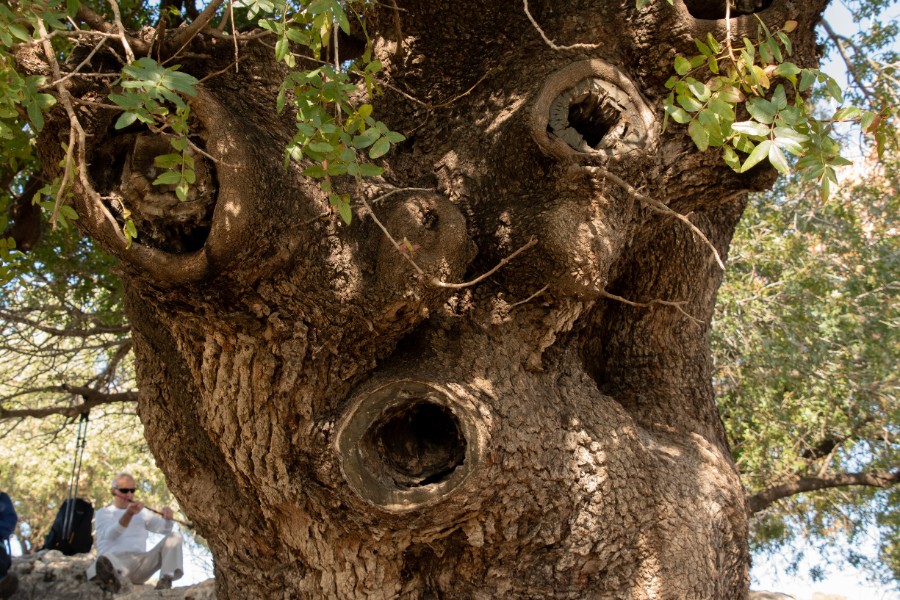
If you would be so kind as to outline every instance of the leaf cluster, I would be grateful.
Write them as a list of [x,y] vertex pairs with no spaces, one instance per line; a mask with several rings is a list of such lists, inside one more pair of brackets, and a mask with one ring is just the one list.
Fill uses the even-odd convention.
[[[827,198],[837,181],[836,168],[850,164],[840,153],[840,146],[834,132],[834,123],[856,121],[863,130],[874,134],[882,152],[887,134],[887,124],[874,113],[850,106],[836,108],[829,118],[819,118],[813,105],[806,100],[815,85],[822,86],[822,93],[839,105],[843,103],[843,92],[835,80],[818,69],[799,67],[786,59],[794,53],[789,35],[797,26],[796,21],[787,21],[781,29],[773,32],[760,19],[757,42],[743,36],[741,46],[733,46],[731,40],[717,41],[710,33],[706,40],[694,40],[700,53],[691,57],[677,56],[674,63],[675,74],[665,84],[671,91],[665,100],[665,125],[669,119],[688,126],[688,133],[697,147],[703,151],[711,147],[722,148],[724,161],[737,172],[747,172],[765,159],[783,175],[795,170],[802,176],[817,181],[823,196]],[[747,119],[737,120],[742,113]]]

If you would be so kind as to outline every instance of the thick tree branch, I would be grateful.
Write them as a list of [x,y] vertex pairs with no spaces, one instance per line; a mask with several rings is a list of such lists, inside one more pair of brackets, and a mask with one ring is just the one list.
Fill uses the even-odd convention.
[[55,406],[19,409],[8,409],[0,407],[0,421],[25,418],[44,418],[55,415],[74,417],[89,411],[98,406],[116,403],[129,403],[138,401],[138,392],[134,391],[115,393],[106,393],[86,387],[78,386],[65,385],[47,389],[43,391],[53,391],[73,394],[83,397],[83,402],[79,404],[70,406]]
[[858,87],[867,98],[871,100],[874,96],[869,89],[862,81],[853,62],[847,53],[844,43],[845,38],[836,34],[827,21],[823,19],[819,22],[825,30],[828,36],[836,46],[846,66],[849,73]]
[[828,477],[806,477],[772,487],[752,495],[748,499],[747,506],[749,515],[753,515],[767,508],[778,500],[801,493],[839,487],[858,486],[868,486],[886,488],[896,485],[900,482],[900,468],[891,472],[853,473],[843,473]]
[[178,48],[179,51],[210,22],[217,12],[224,0],[212,0],[192,23],[187,27],[179,30],[172,41],[172,45]]
[[[77,18],[86,23],[95,30],[118,37],[120,36],[120,32],[114,24],[108,22],[100,15],[81,3],[77,14]],[[127,36],[126,40],[129,47],[141,55],[148,55],[151,46],[142,40]]]

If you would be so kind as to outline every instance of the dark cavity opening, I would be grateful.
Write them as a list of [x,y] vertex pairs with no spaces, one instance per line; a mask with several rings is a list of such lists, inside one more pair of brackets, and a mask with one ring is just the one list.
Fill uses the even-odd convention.
[[569,106],[568,119],[569,125],[579,133],[590,147],[596,147],[607,133],[618,123],[621,115],[620,109],[609,96],[604,96],[594,93],[590,93],[581,99],[574,102]]
[[415,401],[387,412],[370,428],[363,441],[364,445],[374,450],[374,454],[397,485],[403,487],[418,487],[440,482],[450,476],[456,468],[463,464],[465,458],[466,442],[462,434],[458,420],[452,412],[444,406],[424,401]]
[[[689,12],[694,18],[706,20],[719,20],[725,18],[725,0],[685,0],[685,4]],[[770,7],[774,0],[730,0],[733,4],[729,15],[733,18],[738,16],[751,14],[762,11]]]

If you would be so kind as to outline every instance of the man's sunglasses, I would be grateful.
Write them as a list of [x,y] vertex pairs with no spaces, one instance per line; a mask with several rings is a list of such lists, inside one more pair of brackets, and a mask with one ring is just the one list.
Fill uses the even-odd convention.
[[137,488],[116,488],[118,492],[119,492],[123,494],[135,493],[136,489]]

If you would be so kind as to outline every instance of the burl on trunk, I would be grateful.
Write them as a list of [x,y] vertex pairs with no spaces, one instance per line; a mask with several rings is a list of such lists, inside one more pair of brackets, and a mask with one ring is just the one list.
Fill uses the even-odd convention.
[[[209,156],[196,155],[199,179],[186,203],[150,183],[161,141],[139,127],[115,132],[113,110],[90,112],[91,177],[105,210],[85,192],[75,199],[86,231],[121,259],[133,329],[145,433],[173,491],[214,552],[219,598],[605,598],[738,599],[747,595],[749,560],[745,500],[713,399],[707,332],[721,273],[713,247],[724,257],[747,191],[771,184],[770,172],[732,173],[715,153],[699,153],[680,127],[661,133],[661,104],[675,55],[694,53],[694,37],[725,36],[724,7],[715,2],[656,2],[639,11],[633,1],[397,1],[373,6],[366,18],[381,62],[383,95],[372,98],[378,117],[408,137],[384,161],[385,175],[371,182],[337,181],[354,197],[355,219],[345,226],[301,165],[282,166],[295,116],[275,113],[275,97],[282,75],[264,38],[242,44],[238,70],[231,41],[200,34],[183,60],[184,70],[206,79],[192,105],[193,139]],[[757,16],[775,28],[795,18],[795,62],[815,61],[813,26],[824,1],[751,3],[732,24],[734,35],[756,35]],[[130,209],[139,228],[138,242],[126,249],[117,235],[116,209]],[[46,165],[58,165],[59,146],[50,126],[42,141]]]

